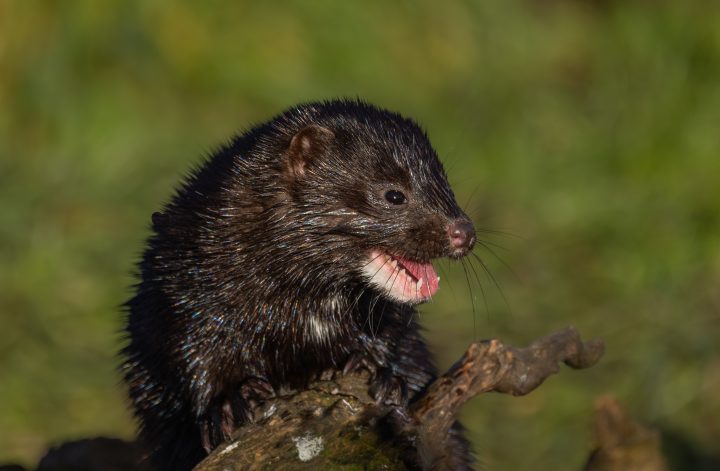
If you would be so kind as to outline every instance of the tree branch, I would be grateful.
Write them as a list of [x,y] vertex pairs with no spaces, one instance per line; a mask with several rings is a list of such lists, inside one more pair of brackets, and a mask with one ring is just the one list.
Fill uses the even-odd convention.
[[421,459],[424,468],[442,469],[441,463],[445,461],[446,443],[449,429],[455,421],[461,406],[475,395],[488,392],[498,392],[518,396],[527,394],[542,384],[547,377],[558,372],[560,361],[576,369],[592,367],[604,353],[604,344],[599,339],[583,343],[577,330],[571,327],[539,339],[526,348],[506,347],[499,339],[472,343],[462,358],[428,388],[424,395],[410,406],[409,421],[405,424],[404,432],[417,434],[418,448],[422,453]]

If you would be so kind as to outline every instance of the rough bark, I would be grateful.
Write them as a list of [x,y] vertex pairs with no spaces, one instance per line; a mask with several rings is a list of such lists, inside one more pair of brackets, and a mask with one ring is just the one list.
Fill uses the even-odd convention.
[[463,404],[476,395],[487,392],[497,392],[515,395],[527,394],[537,387],[549,376],[558,372],[560,362],[575,368],[586,368],[595,364],[603,354],[603,343],[598,340],[583,342],[575,328],[568,328],[537,340],[524,349],[507,346],[497,340],[472,343],[461,359],[406,408],[376,405],[367,393],[367,375],[353,375],[315,383],[306,390],[276,398],[265,403],[255,411],[255,422],[237,430],[232,441],[220,447],[196,467],[197,471],[261,470],[360,469],[370,470],[449,469],[446,454],[448,431]]

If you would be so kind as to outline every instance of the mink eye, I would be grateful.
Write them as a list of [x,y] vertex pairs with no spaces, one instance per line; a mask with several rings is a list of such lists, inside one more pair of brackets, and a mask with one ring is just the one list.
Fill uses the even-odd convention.
[[406,202],[407,200],[406,196],[402,192],[395,190],[390,190],[385,193],[385,199],[389,202],[395,205],[400,205]]

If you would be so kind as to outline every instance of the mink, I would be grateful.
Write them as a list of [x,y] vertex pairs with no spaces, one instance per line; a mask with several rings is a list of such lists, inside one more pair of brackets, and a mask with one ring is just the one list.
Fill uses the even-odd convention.
[[[191,172],[165,207],[152,217],[152,231],[139,265],[139,278],[133,297],[128,301],[122,369],[139,427],[139,436],[158,470],[189,470],[238,427],[252,419],[252,406],[280,391],[302,388],[326,371],[344,374],[365,367],[372,373],[368,389],[376,400],[389,404],[408,404],[436,377],[437,371],[416,320],[416,305],[431,300],[440,286],[432,261],[440,257],[459,259],[472,251],[476,238],[472,222],[457,204],[442,165],[425,132],[413,120],[360,101],[343,99],[298,105],[232,139]],[[451,437],[453,469],[471,469],[472,455],[458,426]]]

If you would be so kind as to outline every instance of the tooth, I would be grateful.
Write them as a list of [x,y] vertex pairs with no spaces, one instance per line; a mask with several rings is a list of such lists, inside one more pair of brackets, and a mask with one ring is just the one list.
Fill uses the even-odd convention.
[[423,284],[423,280],[424,279],[420,278],[417,283],[417,287],[419,291],[422,288]]

